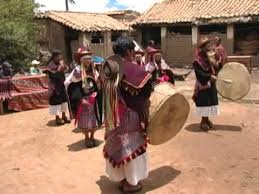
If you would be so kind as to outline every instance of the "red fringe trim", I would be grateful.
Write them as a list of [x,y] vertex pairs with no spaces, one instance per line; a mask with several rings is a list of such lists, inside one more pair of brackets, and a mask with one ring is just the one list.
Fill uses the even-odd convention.
[[145,143],[136,150],[130,155],[122,159],[121,161],[117,162],[116,162],[111,158],[109,156],[107,153],[108,152],[103,151],[104,153],[104,157],[111,163],[114,168],[117,167],[119,168],[120,166],[125,164],[129,162],[142,154],[145,153],[147,146],[147,140]]

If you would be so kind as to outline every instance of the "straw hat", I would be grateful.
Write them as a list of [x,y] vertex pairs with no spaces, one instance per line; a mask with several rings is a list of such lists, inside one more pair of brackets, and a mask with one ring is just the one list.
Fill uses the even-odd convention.
[[206,37],[202,37],[199,42],[198,44],[198,48],[201,48],[210,43],[211,41],[208,37],[204,36]]

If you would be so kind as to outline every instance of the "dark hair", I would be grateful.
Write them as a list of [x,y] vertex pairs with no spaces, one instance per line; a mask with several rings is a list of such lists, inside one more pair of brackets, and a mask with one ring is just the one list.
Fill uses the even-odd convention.
[[63,53],[59,50],[53,50],[51,56],[51,58],[47,61],[46,65],[47,63],[47,65],[58,56],[62,54]]
[[125,36],[120,36],[122,37],[119,37],[113,45],[113,50],[114,54],[116,54],[122,57],[125,57],[127,53],[127,51],[129,51],[134,50],[135,46],[134,42],[129,37]]
[[153,40],[149,40],[148,42],[148,46],[153,47],[155,46],[155,41]]
[[214,38],[214,39],[216,43],[220,44],[221,42],[221,38],[217,36]]
[[63,53],[59,50],[54,50],[53,49],[51,58],[53,59],[58,56],[62,54]]

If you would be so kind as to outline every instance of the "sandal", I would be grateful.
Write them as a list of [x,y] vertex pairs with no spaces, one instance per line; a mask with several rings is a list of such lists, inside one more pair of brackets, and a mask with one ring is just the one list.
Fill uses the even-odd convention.
[[94,148],[95,147],[97,146],[97,143],[95,139],[91,139],[90,141],[92,142]]
[[61,119],[65,122],[63,123],[69,124],[72,122],[66,117],[64,117]]
[[214,124],[209,120],[208,119],[207,124],[211,130],[212,129],[214,128]]
[[58,120],[57,118],[55,122],[57,126],[65,125],[64,124],[64,123],[62,119],[58,118]]
[[119,182],[119,186],[118,187],[121,192],[123,189],[124,181],[125,183],[126,179],[124,179]]
[[[126,181],[125,180],[122,186],[122,190],[121,191],[125,194],[136,193],[142,190],[142,184],[140,183],[137,184],[137,186],[133,186],[131,185]],[[127,185],[126,188],[125,190],[125,185]]]
[[207,132],[210,128],[208,125],[209,124],[203,123],[200,124],[200,129],[203,131]]
[[85,139],[85,147],[88,148],[93,148],[93,145],[91,140],[87,139]]

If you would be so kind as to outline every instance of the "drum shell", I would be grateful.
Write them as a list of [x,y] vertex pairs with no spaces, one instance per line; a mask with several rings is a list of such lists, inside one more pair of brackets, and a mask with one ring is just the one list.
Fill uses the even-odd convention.
[[[217,77],[218,81],[216,83],[217,89],[219,94],[223,97],[230,100],[235,101],[239,100],[246,96],[250,90],[251,84],[250,75],[247,69],[243,64],[235,62],[232,62],[225,64],[221,70],[219,72]],[[228,80],[232,81],[229,83],[223,80]]]
[[147,133],[149,140],[150,144],[155,145],[159,145],[168,141],[178,134],[182,128],[186,121],[188,117],[190,109],[189,103],[185,96],[179,93],[174,89],[172,84],[168,83],[164,83],[156,85],[154,91],[151,95],[150,100],[150,106],[149,111],[150,115],[149,120],[149,125],[147,129]]

